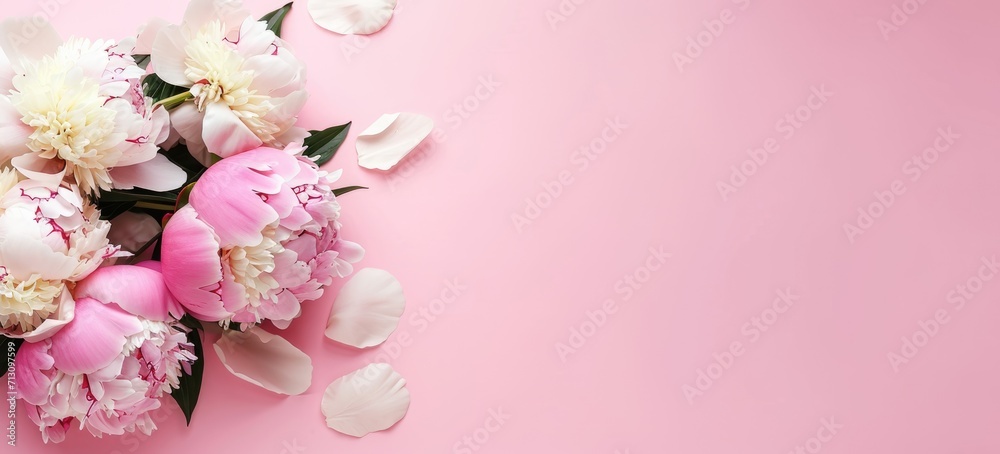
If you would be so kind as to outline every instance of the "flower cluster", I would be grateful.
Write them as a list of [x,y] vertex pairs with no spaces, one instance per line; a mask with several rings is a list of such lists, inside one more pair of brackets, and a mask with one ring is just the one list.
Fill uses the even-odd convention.
[[334,279],[348,276],[365,252],[358,244],[342,239],[336,183],[341,174],[319,169],[341,142],[329,130],[310,133],[296,123],[306,100],[304,65],[278,35],[281,20],[258,20],[234,0],[193,0],[179,25],[153,20],[135,36],[120,40],[61,39],[50,25],[41,26],[31,41],[15,39],[25,20],[7,19],[0,27],[0,161],[0,336],[19,342],[17,396],[46,441],[62,442],[70,429],[85,429],[96,437],[156,429],[150,412],[160,407],[165,396],[191,392],[185,380],[198,380],[202,336],[246,334],[263,322],[285,330],[301,313],[301,304],[319,298]]

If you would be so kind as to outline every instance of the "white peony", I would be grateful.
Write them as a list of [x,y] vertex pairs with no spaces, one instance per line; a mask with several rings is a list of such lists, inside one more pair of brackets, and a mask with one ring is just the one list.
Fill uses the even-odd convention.
[[189,88],[194,99],[171,112],[171,123],[187,144],[193,155],[206,163],[210,152],[224,158],[262,146],[282,148],[293,142],[301,143],[308,135],[307,131],[294,125],[306,100],[304,64],[293,55],[285,42],[265,27],[266,23],[254,19],[242,6],[242,2],[229,0],[195,0],[189,5],[182,24],[165,26],[159,23],[151,23],[140,37],[140,41],[147,41],[150,35],[156,34],[151,49],[152,68],[160,78],[173,85]]
[[[56,184],[69,175],[86,195],[95,193],[100,189],[131,189],[136,186],[159,191],[175,189],[185,182],[186,174],[159,153],[157,145],[169,135],[169,116],[164,108],[155,108],[142,92],[140,80],[144,73],[131,56],[132,42],[96,41],[75,38],[62,43],[47,23],[31,43],[21,43],[0,38],[0,45],[15,74],[9,95],[0,97],[0,163],[9,162],[26,176]],[[11,36],[20,22],[10,19],[0,24],[0,35]]]

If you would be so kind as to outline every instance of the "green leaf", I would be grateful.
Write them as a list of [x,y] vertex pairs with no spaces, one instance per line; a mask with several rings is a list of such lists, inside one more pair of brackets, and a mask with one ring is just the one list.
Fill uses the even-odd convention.
[[13,351],[15,354],[23,342],[23,339],[17,338],[9,338],[0,334],[0,344],[6,353],[5,357],[6,356],[10,357],[11,352],[9,350],[9,346],[13,343]]
[[136,201],[104,203],[100,204],[101,214],[100,219],[105,220],[111,220],[120,215],[130,210],[136,205]]
[[193,190],[195,183],[193,182],[182,188],[177,198],[175,206],[175,211],[178,210],[188,204],[191,192]]
[[200,335],[201,324],[186,314],[181,320],[182,324],[189,327],[195,326],[198,328],[192,328],[187,334],[188,341],[192,343],[194,347],[194,352],[197,358],[191,366],[191,375],[181,375],[179,382],[179,387],[170,394],[178,404],[185,416],[187,425],[189,425],[200,394],[202,381],[204,370],[204,359],[201,336]]
[[132,56],[138,66],[143,69],[146,69],[150,61],[150,55],[146,54],[134,54]]
[[199,321],[190,315],[186,314],[178,321],[183,325],[193,330],[204,331],[204,329],[200,321]]
[[347,137],[352,122],[347,123],[347,124],[331,127],[321,131],[310,131],[310,136],[304,140],[304,144],[306,148],[304,155],[312,158],[316,158],[317,165],[321,166],[333,158]]
[[142,82],[144,94],[152,99],[155,104],[165,99],[180,95],[189,91],[188,88],[172,85],[162,80],[156,73],[145,76]]
[[345,194],[352,192],[356,190],[364,190],[370,188],[359,186],[350,186],[348,187],[341,188],[333,190],[333,194],[338,197]]
[[140,256],[149,248],[161,240],[162,236],[162,230],[149,240],[142,246],[136,251],[132,255],[126,263],[132,266],[140,260]]
[[281,30],[283,21],[292,8],[292,1],[282,7],[263,16],[260,20],[267,23],[267,29],[273,31],[277,36],[281,37]]
[[102,190],[98,199],[101,207],[107,204],[112,204],[126,202],[146,202],[150,203],[174,205],[177,199],[177,194],[169,192],[157,192],[138,189],[128,191],[116,190],[106,191]]

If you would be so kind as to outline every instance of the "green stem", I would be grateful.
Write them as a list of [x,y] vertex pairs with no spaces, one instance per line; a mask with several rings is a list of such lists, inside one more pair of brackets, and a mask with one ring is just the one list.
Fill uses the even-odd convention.
[[153,210],[173,212],[175,210],[175,206],[164,204],[149,202],[140,201],[134,206],[137,208],[153,209]]
[[177,95],[166,98],[163,99],[154,104],[154,107],[162,105],[166,109],[170,110],[182,104],[187,100],[193,97],[192,93],[190,91],[186,91]]

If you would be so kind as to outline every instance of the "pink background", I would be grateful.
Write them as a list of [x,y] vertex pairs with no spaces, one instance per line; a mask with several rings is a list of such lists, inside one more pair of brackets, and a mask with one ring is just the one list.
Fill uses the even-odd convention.
[[[786,453],[800,446],[829,453],[1000,453],[996,424],[1000,421],[999,282],[975,281],[982,261],[1000,254],[1000,211],[989,203],[1000,190],[997,168],[1000,56],[996,2],[929,0],[886,37],[879,29],[903,0],[825,1],[728,0],[642,1],[585,0],[553,27],[546,11],[558,11],[560,0],[526,1],[402,0],[389,27],[368,39],[338,36],[315,27],[300,0],[285,25],[285,36],[309,65],[311,100],[300,122],[313,129],[355,120],[351,137],[331,166],[346,168],[345,183],[372,187],[344,197],[346,235],[367,246],[366,266],[388,269],[403,283],[409,304],[403,322],[386,346],[359,353],[322,337],[335,290],[308,306],[287,337],[314,357],[313,385],[304,396],[278,397],[229,375],[209,349],[203,393],[191,428],[168,400],[154,436],[95,439],[78,432],[62,445],[44,446],[22,412],[17,446],[1,452],[166,453],[170,452],[327,453]],[[355,440],[326,428],[318,406],[326,384],[390,352],[392,366],[407,378],[413,401],[407,418],[388,431]],[[381,114],[400,111],[425,113],[438,121],[439,138],[389,174],[357,168],[353,138]],[[125,37],[150,10],[176,22],[184,4],[146,0],[68,0],[51,19],[65,36]],[[778,149],[724,200],[717,186],[764,144]],[[844,229],[898,180],[892,202],[872,208],[879,216],[863,234],[849,238]],[[709,45],[680,70],[673,56],[722,16]],[[913,162],[949,126],[959,137],[926,169]],[[768,313],[777,291],[789,288],[798,300],[782,314]],[[617,310],[595,331],[585,321],[609,299]],[[44,12],[38,2],[8,2],[5,15]],[[511,215],[528,211],[527,197],[546,205],[519,229]],[[651,246],[672,255],[656,272],[645,268]],[[435,303],[451,279],[466,287],[450,304]],[[617,118],[628,126],[611,142],[601,142],[607,121]],[[701,395],[686,398],[702,371],[716,377]],[[967,284],[982,290],[962,307],[953,291]],[[491,409],[510,415],[496,432],[486,431]],[[285,2],[255,0],[247,3],[260,16]],[[791,135],[783,118],[798,111],[806,120]],[[561,177],[568,183],[553,199],[542,186]],[[808,109],[813,86],[834,94]],[[481,78],[501,84],[474,100]],[[557,348],[574,340],[579,349],[562,360]],[[947,323],[926,324],[933,337],[917,333],[937,312]],[[646,282],[628,290],[624,277],[634,273]],[[590,336],[581,346],[570,330],[582,327]],[[753,323],[762,316],[772,323],[757,336]],[[580,147],[602,150],[584,164]],[[472,111],[458,117],[451,106],[465,102]],[[889,354],[913,356],[894,369]],[[917,352],[904,348],[903,336],[921,343]],[[730,361],[726,353],[735,341],[741,354]],[[439,312],[432,322],[420,314],[430,307]]]

